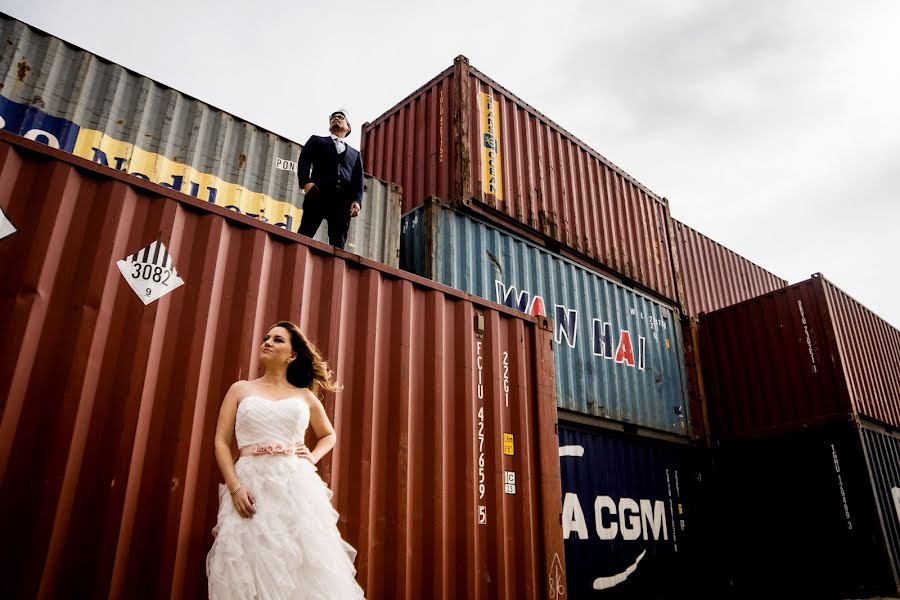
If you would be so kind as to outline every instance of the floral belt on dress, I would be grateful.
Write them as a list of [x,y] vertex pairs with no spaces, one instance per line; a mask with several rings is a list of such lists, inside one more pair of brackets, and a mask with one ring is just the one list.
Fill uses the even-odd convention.
[[303,441],[295,442],[279,442],[266,442],[245,446],[240,448],[240,456],[270,455],[284,455],[288,456],[296,454],[303,445]]

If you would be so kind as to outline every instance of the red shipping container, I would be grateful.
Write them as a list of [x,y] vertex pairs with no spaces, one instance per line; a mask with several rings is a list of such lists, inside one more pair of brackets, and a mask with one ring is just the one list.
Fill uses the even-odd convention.
[[[338,445],[319,469],[333,490],[342,535],[359,550],[357,577],[369,598],[549,598],[565,587],[552,340],[549,323],[316,242],[7,133],[0,133],[0,209],[18,231],[0,239],[0,448],[0,530],[7,596],[17,598],[205,598],[205,561],[218,504],[213,439],[218,406],[231,382],[259,374],[257,347],[269,323],[291,318],[317,342],[345,389],[324,399],[338,434]],[[185,284],[146,305],[128,283],[132,264],[160,264]],[[157,257],[138,252],[158,240],[166,247]],[[116,261],[138,257],[121,273]]]
[[676,274],[686,313],[695,320],[701,312],[711,312],[786,286],[788,282],[681,222],[672,219],[674,230],[674,254]]
[[703,373],[713,438],[720,439],[758,436],[848,419],[869,420],[896,428],[900,427],[900,332],[817,273],[811,279],[700,317],[700,330]]
[[452,66],[362,129],[362,148],[366,172],[403,186],[403,213],[422,204],[428,196],[436,196],[452,206],[462,205],[592,268],[602,267],[625,284],[646,290],[668,300],[677,300],[670,240],[671,229],[668,203],[583,142],[470,65],[467,58],[459,56]]

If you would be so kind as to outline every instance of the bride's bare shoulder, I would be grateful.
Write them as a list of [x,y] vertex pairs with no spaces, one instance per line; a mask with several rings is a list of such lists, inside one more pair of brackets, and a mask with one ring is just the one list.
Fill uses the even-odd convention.
[[300,392],[301,397],[305,400],[311,410],[323,406],[320,400],[312,391],[307,388],[300,388]]
[[233,396],[240,400],[242,398],[252,390],[252,382],[245,380],[240,380],[233,383],[230,387],[227,393],[227,396]]

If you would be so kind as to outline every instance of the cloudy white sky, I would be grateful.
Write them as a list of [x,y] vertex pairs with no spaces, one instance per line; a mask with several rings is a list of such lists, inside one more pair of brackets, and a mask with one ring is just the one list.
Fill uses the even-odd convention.
[[0,9],[35,26],[298,142],[325,129],[327,115],[337,106],[348,106],[355,129],[350,142],[357,147],[362,122],[371,120],[452,63],[458,54],[585,141],[660,195],[668,198],[675,217],[794,283],[819,271],[896,326],[900,326],[900,277],[897,272],[900,195],[900,5],[896,0],[836,1],[821,0],[545,1],[431,3],[426,1],[356,2],[157,0],[151,3],[86,0],[0,0]]

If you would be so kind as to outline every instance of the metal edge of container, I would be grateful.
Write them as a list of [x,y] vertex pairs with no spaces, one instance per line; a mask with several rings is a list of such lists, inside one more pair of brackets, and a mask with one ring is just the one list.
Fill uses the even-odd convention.
[[[554,352],[551,321],[545,317],[539,320],[539,327],[545,334],[537,348],[539,367],[537,377],[538,423],[554,424],[553,430],[546,426],[538,432],[538,453],[540,460],[540,483],[544,546],[550,564],[545,566],[548,574],[546,598],[563,598],[567,587],[564,545],[562,535],[562,500],[561,495],[562,485],[559,458],[558,415],[555,396],[555,371]],[[548,556],[553,551],[553,558]]]
[[680,306],[680,311],[684,316],[689,314],[688,298],[682,272],[681,259],[677,243],[677,228],[675,220],[671,215],[670,205],[667,200],[666,205],[667,219],[665,223],[667,240],[670,250],[670,256],[673,285],[675,289],[675,298]]
[[860,413],[850,387],[850,383],[844,362],[842,358],[836,326],[836,318],[825,288],[827,283],[820,273],[815,273],[807,280],[798,284],[805,283],[811,287],[825,321],[824,330],[833,369],[840,388],[839,394],[842,401],[850,410],[854,418],[858,419]]
[[632,423],[624,422],[581,413],[567,409],[557,407],[557,413],[559,422],[579,425],[605,431],[614,432],[635,437],[639,439],[646,439],[693,447],[693,440],[689,437]]
[[455,164],[457,172],[455,175],[451,201],[456,202],[463,202],[472,196],[473,187],[472,172],[474,167],[469,147],[469,137],[476,134],[470,131],[470,125],[472,118],[470,99],[470,88],[468,80],[468,59],[461,55],[453,62],[455,103],[451,129],[455,127],[456,131],[452,138],[452,143],[456,157]]
[[699,441],[708,447],[712,445],[709,409],[707,401],[703,372],[704,372],[700,349],[700,323],[686,315],[682,315],[681,322],[684,349],[687,392],[692,427],[691,431],[694,440]]

